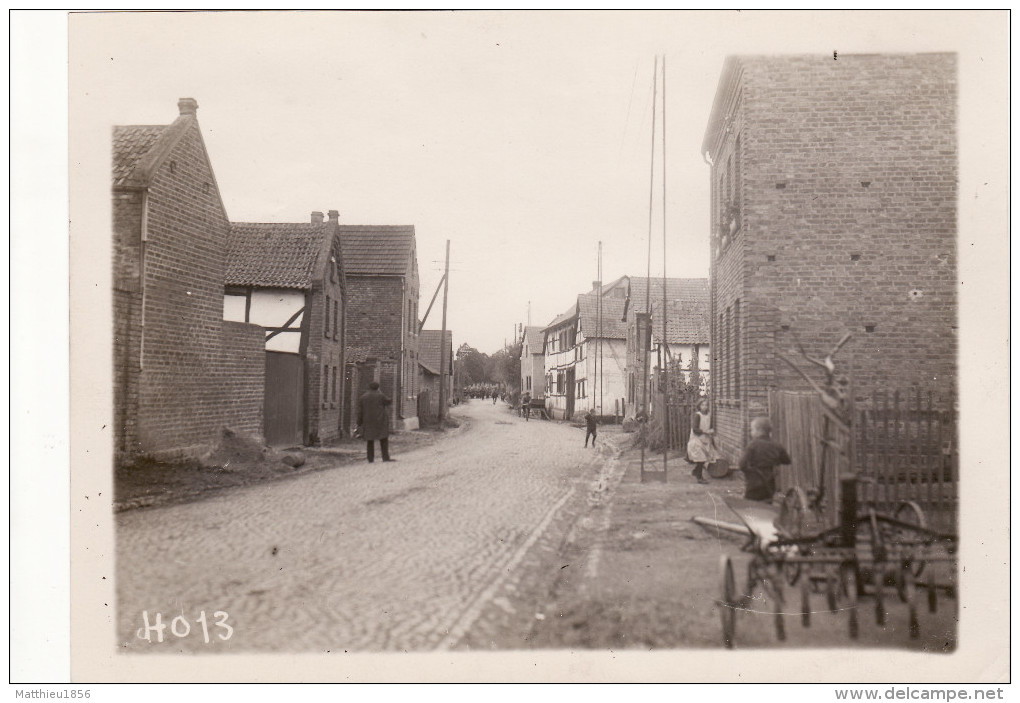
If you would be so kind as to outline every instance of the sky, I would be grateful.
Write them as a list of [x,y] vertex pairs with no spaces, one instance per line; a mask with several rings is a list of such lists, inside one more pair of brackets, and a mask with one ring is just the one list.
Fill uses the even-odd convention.
[[[446,240],[451,248],[448,319],[457,346],[465,342],[489,354],[512,341],[516,324],[546,325],[598,278],[598,248],[602,242],[603,280],[646,273],[651,228],[651,274],[663,275],[663,236],[667,276],[708,277],[709,167],[699,151],[724,58],[729,54],[956,50],[962,41],[997,25],[975,14],[832,12],[727,12],[199,13],[100,13],[72,15],[69,25],[71,137],[99,147],[113,124],[167,124],[177,116],[177,98],[192,97],[229,218],[233,221],[302,222],[315,210],[337,209],[346,224],[414,224],[416,231],[423,311],[440,281]],[[651,179],[653,77],[655,56],[665,56],[666,225],[663,229],[661,102],[654,183]],[[425,327],[440,328],[438,302]]]

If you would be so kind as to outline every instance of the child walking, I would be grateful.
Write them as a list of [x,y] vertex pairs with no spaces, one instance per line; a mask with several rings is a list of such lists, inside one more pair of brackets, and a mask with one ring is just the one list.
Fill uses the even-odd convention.
[[752,440],[746,448],[740,462],[740,468],[745,477],[745,499],[766,502],[771,501],[776,491],[775,469],[776,465],[789,465],[792,460],[783,446],[771,440],[771,424],[768,417],[757,417],[752,420],[751,427]]

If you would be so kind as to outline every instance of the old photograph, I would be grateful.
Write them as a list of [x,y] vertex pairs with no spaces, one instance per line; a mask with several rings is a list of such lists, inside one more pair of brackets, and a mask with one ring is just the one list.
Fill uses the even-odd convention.
[[770,682],[1008,680],[1008,367],[988,372],[1006,354],[1008,294],[995,264],[1007,258],[1008,12],[337,12],[88,12],[68,14],[71,198],[71,465],[72,673],[93,681],[577,681]]

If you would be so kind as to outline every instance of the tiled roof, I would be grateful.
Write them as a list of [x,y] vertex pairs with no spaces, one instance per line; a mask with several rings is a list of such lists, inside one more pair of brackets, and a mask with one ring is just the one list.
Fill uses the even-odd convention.
[[575,301],[569,309],[552,320],[543,330],[548,330],[576,317],[577,313],[577,305]]
[[[419,364],[433,374],[438,376],[442,367],[440,340],[443,330],[423,330],[419,337]],[[447,371],[452,360],[452,331],[447,330],[445,334],[446,341]]]
[[[702,300],[707,301],[709,297],[709,283],[707,278],[666,278],[666,300]],[[649,291],[649,279],[645,277],[630,277],[630,305],[633,310],[645,310],[645,296],[649,293],[652,301],[662,303],[662,278],[651,278],[651,286]]]
[[112,151],[113,163],[113,185],[117,186],[125,183],[143,157],[147,154],[167,128],[167,125],[131,125],[129,126],[114,126],[113,131],[113,147]]
[[624,299],[602,296],[601,319],[599,313],[599,296],[595,294],[582,294],[577,297],[580,321],[580,328],[586,338],[621,339],[626,339],[626,324],[623,320]]
[[320,254],[325,248],[325,242],[331,231],[330,223],[231,223],[231,234],[227,257],[226,285],[310,289]]
[[347,275],[405,275],[408,271],[408,266],[414,252],[415,232],[413,225],[387,226],[341,225],[341,250]]
[[[707,300],[680,300],[678,301],[669,301],[667,306],[666,333],[669,344],[709,344],[709,305]],[[662,338],[662,323],[660,315],[662,305],[661,300],[657,305],[652,303],[652,334],[654,343],[660,343]]]
[[544,328],[540,326],[525,326],[524,338],[529,339],[538,351],[532,352],[533,353],[541,353],[543,342],[543,332]]

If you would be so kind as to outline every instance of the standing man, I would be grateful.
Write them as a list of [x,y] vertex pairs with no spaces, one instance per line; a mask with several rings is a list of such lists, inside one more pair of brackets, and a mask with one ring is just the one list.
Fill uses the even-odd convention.
[[521,404],[522,412],[526,420],[529,421],[530,417],[530,411],[531,397],[529,392],[525,392],[521,399]]
[[384,462],[395,461],[389,457],[388,441],[389,429],[389,412],[388,407],[393,401],[381,392],[379,382],[370,382],[368,391],[359,397],[358,406],[357,426],[367,443],[367,459],[369,463],[374,462],[374,441],[379,440],[382,456]]

